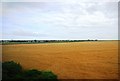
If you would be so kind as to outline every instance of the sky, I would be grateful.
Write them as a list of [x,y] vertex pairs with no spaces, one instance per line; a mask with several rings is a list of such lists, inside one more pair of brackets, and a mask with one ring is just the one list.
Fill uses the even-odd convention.
[[85,39],[85,40],[89,39],[108,40],[117,40],[118,38],[118,3],[116,2],[68,2],[70,1],[64,2],[65,1],[61,2],[56,1],[51,2],[45,1],[41,1],[43,2],[2,2],[2,15],[0,14],[2,17],[2,39],[13,39],[11,40],[18,39],[26,39],[51,40],[76,40],[80,39],[79,40]]

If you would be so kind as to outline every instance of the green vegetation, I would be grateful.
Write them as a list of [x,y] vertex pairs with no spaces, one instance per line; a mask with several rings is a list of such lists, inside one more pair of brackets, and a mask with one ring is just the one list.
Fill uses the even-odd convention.
[[8,61],[10,62],[3,62],[2,65],[2,72],[3,76],[2,77],[2,81],[50,81],[48,80],[54,81],[58,81],[57,78],[57,76],[50,71],[39,71],[35,69],[29,70],[23,70],[20,64],[16,63],[12,61]]
[[91,40],[87,39],[89,40],[1,40],[0,43],[1,44],[5,45],[10,44],[37,44],[50,43],[58,43],[71,42],[81,42],[94,41],[99,41],[97,40]]

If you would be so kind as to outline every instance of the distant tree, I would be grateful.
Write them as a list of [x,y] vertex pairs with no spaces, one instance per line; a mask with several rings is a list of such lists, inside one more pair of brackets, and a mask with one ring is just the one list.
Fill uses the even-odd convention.
[[37,40],[34,40],[34,42],[37,42]]
[[98,39],[94,40],[97,41],[97,40]]

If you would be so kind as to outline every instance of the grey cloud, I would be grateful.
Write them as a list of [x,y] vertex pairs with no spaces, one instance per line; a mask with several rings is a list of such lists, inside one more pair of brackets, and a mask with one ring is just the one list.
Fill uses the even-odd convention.
[[8,10],[7,9],[16,11],[16,9],[20,11],[19,13],[23,12],[24,10],[24,12],[27,11],[32,11],[30,13],[36,12],[40,13],[38,12],[45,12],[49,13],[52,12],[56,12],[61,11],[61,9],[62,5],[60,3],[56,2],[4,2],[3,5],[4,10]]
[[45,37],[49,35],[45,34],[42,34],[38,32],[35,32],[23,30],[15,30],[17,31],[13,31],[11,34],[11,35],[20,36],[26,36],[39,37]]
[[[89,34],[86,33],[91,33],[89,32],[93,31],[95,32],[90,34],[92,35],[96,34],[97,37],[101,36],[101,32],[103,32],[105,35],[109,35],[109,33],[109,32],[106,34],[107,31],[113,32],[111,33],[110,34],[111,36],[112,34],[117,35],[113,33],[114,32],[115,32],[117,27],[116,26],[116,25],[113,26],[114,23],[115,25],[117,14],[117,7],[116,3],[74,3],[70,4],[53,2],[48,2],[32,3],[28,3],[24,2],[26,3],[5,3],[4,7],[7,12],[8,10],[8,14],[7,13],[6,16],[5,20],[6,22],[3,24],[7,24],[5,28],[10,30],[8,31],[12,36],[33,37],[47,37],[49,38],[53,36],[54,38],[54,35],[56,39],[56,37],[69,37],[73,38],[76,37],[76,38],[80,36],[81,37],[89,37]],[[18,27],[24,29],[25,26],[25,30],[17,30]],[[72,34],[69,32],[76,32],[76,34]],[[17,29],[14,31],[11,29],[13,28]],[[99,31],[98,30],[101,30],[101,31],[100,33],[96,33]],[[33,31],[37,31],[40,30],[39,32],[35,32]],[[8,21],[6,21],[9,20],[10,18],[10,22]],[[104,34],[102,37],[104,38]],[[113,23],[112,26],[111,23]],[[17,26],[15,25],[16,23],[17,25]],[[81,34],[82,31],[83,34]],[[11,15],[9,15],[10,14],[11,12]],[[99,29],[97,30],[95,29]],[[90,29],[91,31],[89,31]],[[52,36],[50,36],[51,34]],[[19,14],[20,13],[22,14]],[[80,29],[80,32],[79,31]],[[65,35],[66,33],[66,36]],[[72,36],[69,36],[70,35]]]

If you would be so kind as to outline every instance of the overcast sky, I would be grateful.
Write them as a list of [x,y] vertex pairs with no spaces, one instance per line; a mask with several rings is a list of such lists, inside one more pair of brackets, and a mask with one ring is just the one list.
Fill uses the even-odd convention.
[[118,3],[116,2],[83,2],[79,3],[79,2],[74,3],[58,2],[5,2],[3,3],[2,4],[2,10],[3,32],[3,39],[49,39],[74,39],[105,39],[109,40],[118,39]]

